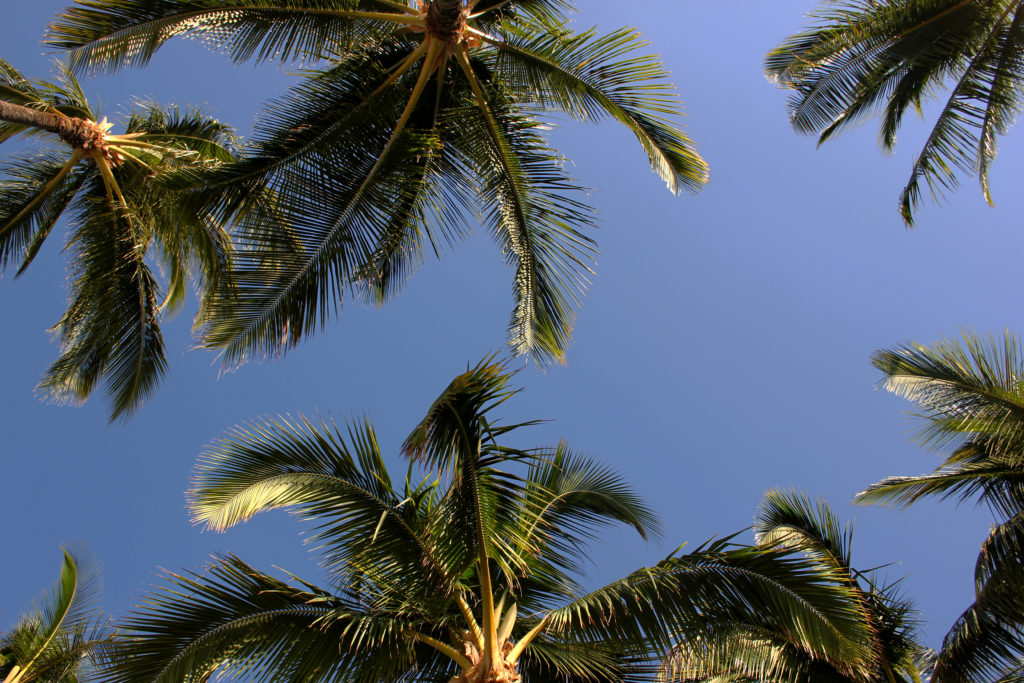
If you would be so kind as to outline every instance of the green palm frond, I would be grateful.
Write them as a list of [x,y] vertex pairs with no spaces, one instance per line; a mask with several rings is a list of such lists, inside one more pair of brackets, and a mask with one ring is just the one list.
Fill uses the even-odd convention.
[[841,574],[850,575],[851,569],[850,551],[853,529],[849,523],[843,527],[825,500],[812,501],[799,492],[771,490],[763,498],[754,527],[757,541],[761,545],[788,547],[804,552],[817,559]]
[[794,127],[803,132],[818,132],[822,141],[870,116],[881,117],[881,142],[891,148],[905,112],[912,107],[919,111],[923,101],[944,88],[950,91],[900,198],[902,216],[909,225],[922,201],[922,182],[937,197],[958,185],[958,172],[977,173],[989,202],[988,171],[996,151],[996,136],[1005,133],[1020,105],[1022,27],[1017,3],[952,0],[886,0],[882,2],[861,1],[833,3],[812,15],[813,27],[786,40],[766,57],[766,70],[781,86],[795,90],[789,107]]
[[634,28],[622,28],[602,37],[593,30],[575,34],[562,24],[536,22],[505,25],[502,37],[481,36],[496,48],[491,66],[496,81],[507,84],[512,91],[525,93],[525,101],[542,109],[563,112],[579,121],[595,121],[607,117],[617,120],[632,131],[650,158],[652,170],[660,176],[675,194],[682,190],[697,191],[708,179],[708,165],[697,153],[694,144],[672,120],[682,115],[677,94],[668,82],[669,74],[656,57],[636,55],[637,51],[647,46]]
[[[0,100],[15,106],[19,123],[0,131],[0,138],[21,132],[46,140],[51,146],[8,162],[0,171],[0,268],[19,261],[18,275],[29,266],[60,219],[71,218],[66,250],[71,254],[70,298],[67,310],[53,329],[61,344],[61,355],[49,369],[38,387],[45,396],[59,402],[82,403],[101,382],[106,385],[112,419],[129,417],[157,387],[167,365],[159,325],[161,314],[181,306],[191,279],[208,293],[222,289],[232,250],[224,222],[183,202],[176,188],[183,183],[177,176],[192,177],[234,159],[234,138],[230,129],[196,109],[139,104],[127,119],[124,134],[110,134],[107,120],[97,121],[75,76],[61,65],[55,82],[29,81],[7,63],[0,63]],[[161,265],[168,278],[165,289],[151,269],[152,258]],[[52,143],[71,150],[60,154]]]
[[[92,200],[98,208],[80,217],[72,243],[75,258],[72,275],[72,297],[68,309],[54,329],[60,340],[62,353],[47,371],[38,387],[48,399],[60,403],[82,403],[101,379],[105,382],[113,419],[130,415],[143,403],[156,387],[166,369],[164,344],[158,321],[158,311],[161,295],[155,276],[145,262],[127,218],[104,213],[106,199],[97,197]],[[119,226],[119,230],[111,231],[111,225]]]
[[[133,637],[122,641],[108,668],[108,681],[205,682],[216,672],[255,681],[311,681],[351,675],[344,680],[367,681],[365,658],[370,658],[376,670],[399,667],[410,654],[402,634],[408,623],[400,618],[364,613],[355,604],[308,585],[293,586],[253,569],[233,556],[218,559],[201,573],[168,574],[168,584],[142,604],[122,625]],[[393,662],[373,654],[390,651]]]
[[580,596],[574,575],[582,562],[583,543],[608,523],[625,523],[643,534],[659,529],[654,513],[616,473],[573,452],[566,446],[526,450],[502,444],[508,435],[533,422],[506,425],[493,418],[493,410],[515,393],[506,365],[488,357],[448,385],[403,445],[403,455],[429,469],[426,478],[414,484],[411,469],[400,491],[385,468],[375,434],[365,419],[341,428],[327,421],[285,418],[265,420],[238,428],[211,446],[201,458],[189,500],[197,521],[224,530],[266,509],[286,508],[316,525],[314,544],[323,557],[333,587],[328,591],[294,577],[280,582],[227,556],[200,573],[171,575],[166,586],[146,600],[126,623],[118,651],[112,656],[111,681],[204,681],[217,673],[257,681],[469,681],[488,676],[537,683],[554,680],[570,683],[656,680],[659,656],[683,638],[711,635],[723,620],[766,625],[778,613],[790,641],[837,658],[864,658],[869,652],[869,629],[835,572],[783,548],[750,548],[719,540],[635,573],[602,589]]
[[[825,501],[813,501],[800,492],[775,490],[767,492],[754,525],[760,550],[800,552],[819,573],[819,580],[840,590],[830,598],[840,601],[831,608],[840,612],[822,612],[820,628],[843,629],[843,622],[832,622],[836,614],[862,629],[859,635],[847,636],[847,647],[835,647],[836,641],[806,638],[807,628],[799,623],[797,613],[784,609],[753,611],[712,619],[704,635],[679,642],[662,665],[666,681],[741,681],[745,683],[808,683],[822,681],[853,683],[863,681],[919,681],[929,665],[930,653],[917,642],[917,619],[909,602],[897,593],[897,585],[879,585],[873,576],[854,569],[850,563],[851,525],[843,527]],[[822,594],[806,596],[808,607],[814,611]]]
[[1024,580],[1024,512],[995,527],[982,546],[975,572],[975,601],[960,616],[947,634],[936,662],[934,679],[937,683],[995,679],[1007,676],[1007,671],[1019,666],[1024,650],[1024,603],[1019,588]]
[[223,51],[234,61],[275,60],[288,61],[321,56],[327,46],[343,52],[368,30],[363,24],[376,21],[374,13],[394,12],[394,3],[382,0],[279,0],[272,3],[261,0],[123,0],[116,3],[87,0],[65,10],[49,28],[47,43],[70,52],[70,62],[74,68],[100,72],[145,65],[159,48],[169,39],[180,36],[199,38],[215,49]]
[[32,261],[60,217],[67,209],[87,178],[88,172],[80,168],[73,171],[66,156],[55,152],[47,151],[10,160],[0,170],[0,267],[6,268],[8,264],[19,264],[18,274],[22,273]]
[[203,345],[220,350],[229,366],[256,356],[277,356],[319,330],[352,294],[378,304],[395,294],[421,263],[428,244],[434,253],[467,235],[474,218],[481,217],[514,273],[509,346],[543,364],[563,360],[596,253],[592,240],[593,212],[582,200],[584,191],[562,169],[564,160],[541,136],[547,112],[565,112],[579,120],[615,119],[636,134],[654,169],[674,192],[697,189],[707,180],[707,167],[677,123],[682,109],[660,61],[639,53],[646,45],[631,28],[601,36],[592,30],[578,35],[566,28],[569,4],[560,0],[434,0],[417,8],[391,0],[284,0],[88,0],[62,14],[51,27],[50,42],[70,51],[77,68],[102,70],[144,64],[163,43],[177,35],[201,38],[237,59],[302,59],[319,67],[284,98],[270,104],[244,160],[193,182],[187,201],[198,210],[238,223],[239,248],[231,284],[209,298],[201,317]]
[[883,384],[886,388],[919,404],[925,411],[920,417],[925,422],[919,438],[924,444],[942,447],[954,445],[953,451],[935,471],[927,475],[888,478],[871,486],[857,496],[859,501],[907,506],[926,496],[983,502],[1004,515],[1015,515],[1024,503],[1024,461],[1021,449],[1024,439],[1024,361],[1016,337],[1008,332],[1001,337],[966,334],[964,342],[945,340],[929,346],[910,344],[895,349],[879,351],[873,357],[873,363],[886,374]]
[[976,567],[974,603],[964,611],[947,634],[935,662],[934,681],[1013,680],[1013,670],[1024,653],[1021,616],[1024,606],[1018,595],[1024,558],[1024,463],[1022,456],[1024,404],[1023,398],[1024,360],[1016,337],[1007,331],[1002,338],[966,334],[963,342],[945,340],[927,347],[917,343],[875,353],[873,363],[885,373],[884,386],[922,406],[925,424],[921,438],[926,443],[954,447],[938,469],[927,475],[888,478],[859,493],[857,501],[907,506],[929,496],[987,504],[1000,521],[982,546]]
[[10,632],[0,634],[0,674],[9,683],[58,683],[90,680],[95,662],[109,645],[112,628],[97,605],[100,583],[99,570],[89,555],[81,550],[71,552],[64,549],[59,579],[54,587],[33,610],[25,614]]

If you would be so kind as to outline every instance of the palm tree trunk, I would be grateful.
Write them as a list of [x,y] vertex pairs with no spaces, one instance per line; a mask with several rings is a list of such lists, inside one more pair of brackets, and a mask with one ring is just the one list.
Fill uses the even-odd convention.
[[[70,117],[57,113],[42,111],[0,100],[0,120],[12,123],[20,124],[54,133],[74,148],[81,148],[88,149],[95,144],[97,135],[96,124],[84,119]],[[102,130],[99,136],[102,140]]]

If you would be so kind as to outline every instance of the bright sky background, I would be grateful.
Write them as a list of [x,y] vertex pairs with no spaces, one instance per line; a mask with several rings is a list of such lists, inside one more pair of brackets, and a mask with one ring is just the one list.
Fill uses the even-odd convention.
[[[506,405],[506,420],[551,418],[532,432],[533,446],[565,440],[620,469],[665,519],[665,538],[647,543],[621,531],[594,545],[592,583],[598,585],[662,558],[679,546],[747,528],[766,489],[792,486],[828,499],[843,518],[857,518],[853,560],[860,569],[884,565],[922,611],[927,644],[934,646],[971,598],[973,563],[991,520],[986,510],[927,503],[905,512],[850,506],[852,494],[885,476],[929,472],[939,458],[911,444],[910,404],[877,389],[870,352],[910,340],[930,342],[968,328],[981,332],[1024,331],[1020,310],[1024,133],[1012,131],[993,170],[996,208],[988,208],[972,179],[943,205],[928,205],[913,232],[903,228],[895,204],[925,130],[912,120],[892,157],[880,153],[871,123],[816,150],[814,140],[794,134],[785,115],[786,94],[768,83],[760,71],[764,53],[803,25],[813,0],[686,2],[655,0],[581,2],[577,27],[636,25],[671,69],[687,109],[686,127],[712,166],[711,182],[699,196],[673,197],[651,172],[636,140],[610,121],[595,127],[563,126],[551,134],[600,212],[598,273],[578,321],[567,365],[542,372],[526,365],[516,380],[526,390]],[[511,275],[484,232],[423,268],[398,298],[379,310],[352,303],[327,328],[284,358],[221,375],[213,354],[191,350],[188,311],[165,327],[171,371],[155,398],[128,423],[108,425],[102,395],[80,408],[41,404],[33,389],[58,350],[45,332],[64,312],[66,270],[57,233],[24,277],[0,279],[4,362],[0,364],[3,554],[0,570],[0,631],[58,577],[61,544],[87,543],[105,571],[104,605],[115,615],[125,613],[159,578],[159,569],[197,569],[214,552],[233,552],[257,568],[281,567],[316,582],[321,575],[287,514],[268,514],[225,534],[204,533],[189,523],[183,498],[197,454],[231,426],[262,415],[297,413],[373,418],[383,446],[391,454],[452,377],[502,345],[511,302]],[[136,97],[201,104],[246,133],[262,100],[283,93],[288,81],[274,65],[234,67],[196,42],[174,42],[147,69],[85,82],[112,118]],[[11,3],[0,26],[0,55],[31,77],[47,77],[51,57],[38,41],[62,0]]]

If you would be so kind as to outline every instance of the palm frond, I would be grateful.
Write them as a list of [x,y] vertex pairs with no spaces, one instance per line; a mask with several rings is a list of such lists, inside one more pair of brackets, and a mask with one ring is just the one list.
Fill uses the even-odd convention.
[[55,328],[61,342],[62,354],[48,370],[38,387],[46,397],[57,402],[77,403],[86,400],[99,380],[104,380],[111,406],[111,419],[126,418],[139,408],[156,387],[166,369],[164,344],[159,325],[160,290],[154,274],[144,260],[147,240],[134,229],[129,218],[117,210],[111,211],[105,197],[94,194],[76,219],[75,233],[70,244],[75,253],[70,306]]
[[1024,653],[1024,604],[1018,588],[1024,580],[1024,515],[1019,514],[1006,522],[995,527],[982,546],[975,572],[975,601],[958,618],[945,637],[935,665],[934,681],[941,682],[995,679],[1007,675],[1007,671],[1017,667]]
[[[283,62],[322,57],[326,45],[342,51],[373,28],[374,23],[389,25],[407,14],[380,0],[283,0],[272,3],[256,0],[123,0],[113,3],[102,0],[85,0],[61,12],[48,29],[47,43],[70,53],[70,64],[77,70],[106,72],[125,67],[145,66],[156,51],[172,38],[179,36],[198,38],[236,61],[257,60],[279,60]],[[374,14],[394,16],[391,21]]]
[[634,133],[649,157],[653,171],[664,180],[672,192],[679,193],[683,188],[696,193],[708,180],[708,166],[697,152],[694,144],[670,117],[679,118],[682,113],[676,92],[667,81],[669,75],[656,57],[636,55],[637,51],[647,46],[636,30],[626,27],[604,36],[597,35],[595,29],[575,34],[563,24],[537,21],[502,25],[502,38],[486,36],[482,37],[496,48],[493,59],[493,79],[525,94],[526,102],[542,109],[563,112],[580,121],[596,121],[607,116],[619,121]]

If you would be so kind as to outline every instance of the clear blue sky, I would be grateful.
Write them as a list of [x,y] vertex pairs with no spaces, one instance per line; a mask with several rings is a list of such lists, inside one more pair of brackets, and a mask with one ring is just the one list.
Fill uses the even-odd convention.
[[[813,139],[796,136],[785,117],[785,98],[760,75],[763,53],[801,26],[812,0],[693,2],[638,0],[631,2],[580,2],[579,27],[637,25],[673,72],[689,115],[685,125],[712,166],[711,182],[699,196],[672,197],[652,173],[636,141],[613,124],[555,129],[553,142],[575,161],[572,170],[600,211],[598,274],[579,317],[567,365],[542,372],[525,365],[517,380],[527,390],[508,405],[507,419],[551,418],[534,431],[536,445],[563,439],[621,469],[665,518],[666,538],[649,544],[617,532],[594,546],[594,585],[658,560],[685,541],[695,543],[748,526],[766,489],[794,486],[827,498],[844,518],[857,518],[853,560],[863,568],[885,564],[923,613],[927,641],[934,646],[971,597],[973,562],[991,520],[984,510],[929,503],[906,512],[850,506],[852,494],[884,476],[928,472],[939,458],[910,444],[909,405],[875,388],[878,376],[867,360],[873,350],[913,339],[926,342],[970,330],[1020,330],[1024,132],[1012,131],[994,168],[995,208],[988,208],[972,180],[942,205],[925,208],[914,231],[903,228],[895,204],[924,130],[912,121],[891,158],[880,153],[870,124],[817,150]],[[44,405],[32,389],[58,351],[45,332],[63,312],[66,271],[56,234],[26,276],[0,278],[0,319],[4,320],[0,389],[4,560],[0,565],[0,629],[6,628],[57,575],[60,544],[86,542],[104,568],[106,608],[121,615],[158,580],[158,568],[197,568],[214,552],[232,552],[261,569],[278,566],[315,581],[320,575],[298,535],[300,526],[285,514],[268,514],[225,534],[202,533],[187,520],[183,493],[201,448],[236,423],[263,415],[293,413],[373,417],[384,447],[392,452],[451,377],[504,343],[512,277],[484,233],[423,267],[398,298],[380,310],[351,303],[324,331],[283,359],[221,375],[214,355],[192,350],[187,312],[167,327],[170,376],[150,404],[128,423],[108,426],[101,398],[79,408]],[[179,42],[162,51],[149,69],[86,82],[112,118],[135,96],[202,104],[246,132],[262,100],[283,92],[289,80],[274,67],[232,66],[197,43]],[[61,0],[40,0],[9,7],[0,26],[1,56],[34,78],[48,75],[48,59],[38,41]]]

